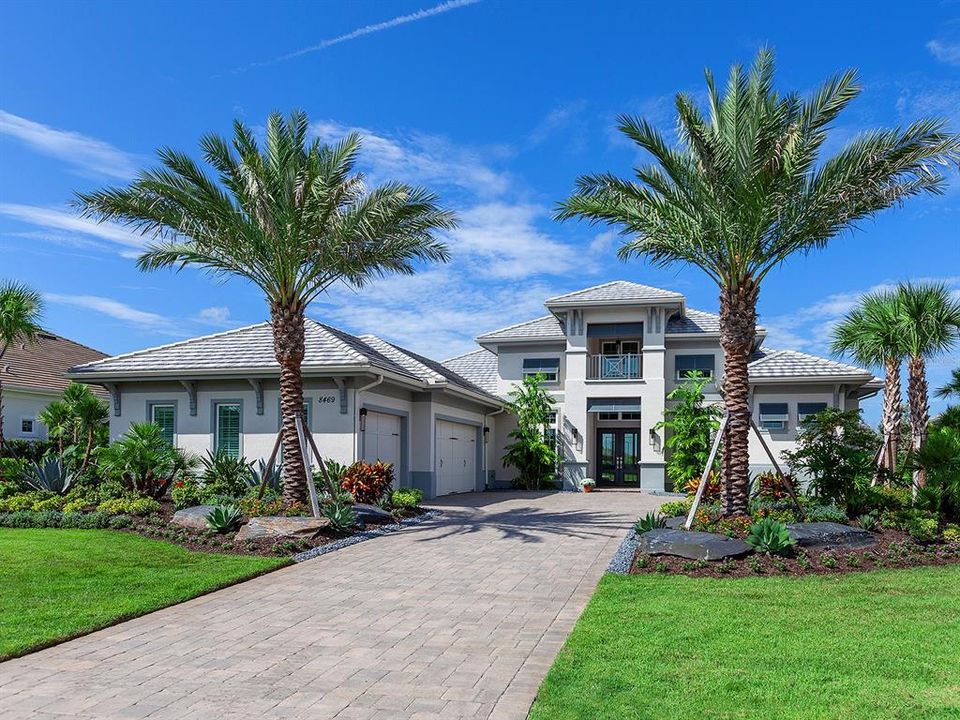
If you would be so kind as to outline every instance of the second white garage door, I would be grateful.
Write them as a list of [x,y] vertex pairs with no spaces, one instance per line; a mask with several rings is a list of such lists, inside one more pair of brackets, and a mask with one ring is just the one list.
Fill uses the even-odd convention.
[[364,433],[364,444],[363,459],[368,462],[380,461],[394,464],[394,486],[399,487],[399,475],[401,471],[401,417],[384,413],[368,412],[366,420],[366,429]]
[[436,438],[438,458],[437,466],[437,495],[443,495],[462,492],[472,492],[476,490],[476,443],[477,427],[448,421],[438,420],[436,426]]

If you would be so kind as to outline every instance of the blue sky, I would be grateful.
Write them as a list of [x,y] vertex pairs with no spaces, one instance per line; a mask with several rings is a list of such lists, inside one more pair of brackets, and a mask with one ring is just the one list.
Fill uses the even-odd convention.
[[[367,137],[362,163],[373,179],[397,179],[429,186],[460,214],[461,228],[449,237],[452,263],[425,268],[414,278],[388,278],[358,293],[338,288],[311,309],[315,317],[355,332],[372,332],[441,359],[470,349],[475,334],[543,314],[542,301],[552,295],[619,278],[680,290],[693,307],[715,312],[717,290],[696,268],[663,270],[617,260],[614,235],[582,224],[552,222],[551,211],[581,173],[607,170],[627,175],[638,154],[614,132],[614,117],[622,111],[644,115],[665,129],[672,128],[671,99],[678,90],[702,94],[704,67],[723,77],[733,62],[748,62],[763,43],[777,50],[780,89],[808,92],[836,71],[856,66],[865,91],[838,123],[828,148],[833,152],[863,129],[906,123],[923,115],[942,115],[960,132],[960,2],[918,2],[905,14],[900,3],[519,3],[491,0],[322,3],[262,2],[64,3],[8,1],[0,5],[0,277],[14,277],[39,288],[47,297],[46,324],[53,330],[112,354],[264,320],[267,312],[257,290],[235,280],[221,285],[195,270],[141,274],[133,265],[141,240],[121,228],[96,226],[75,217],[67,206],[73,192],[126,181],[162,144],[193,152],[205,132],[228,133],[234,117],[258,127],[271,110],[305,109],[324,139],[358,127]],[[946,196],[914,200],[811,256],[794,258],[766,281],[759,306],[771,345],[824,354],[830,326],[866,290],[902,279],[938,278],[960,292],[960,180],[955,175]],[[960,359],[956,353],[930,367],[935,386]]]

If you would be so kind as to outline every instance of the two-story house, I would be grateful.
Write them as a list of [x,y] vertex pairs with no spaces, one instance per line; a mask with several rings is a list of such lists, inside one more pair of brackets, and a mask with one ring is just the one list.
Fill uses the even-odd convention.
[[[503,397],[527,374],[541,373],[556,403],[555,431],[562,460],[564,486],[574,489],[583,478],[593,477],[598,484],[665,490],[664,431],[656,427],[664,416],[668,395],[690,371],[699,371],[719,381],[723,373],[723,353],[719,344],[719,316],[687,308],[683,294],[625,281],[615,281],[546,300],[547,315],[476,337],[481,349],[444,362],[447,367],[491,393]],[[882,385],[869,371],[794,351],[769,349],[762,345],[767,333],[761,326],[754,358],[749,367],[753,417],[767,444],[776,455],[794,446],[798,424],[806,416],[828,406],[855,410],[862,399],[876,393]],[[770,463],[757,436],[751,436],[750,458],[753,471],[769,469]],[[497,418],[494,442],[501,451],[509,442],[510,420]],[[487,483],[497,485],[509,483],[514,475],[509,469],[490,462],[494,473]],[[707,387],[708,401],[721,402],[716,383]]]

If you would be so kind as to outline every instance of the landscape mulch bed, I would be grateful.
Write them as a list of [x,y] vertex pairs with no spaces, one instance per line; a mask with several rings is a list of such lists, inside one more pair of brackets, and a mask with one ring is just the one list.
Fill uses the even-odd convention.
[[210,530],[198,531],[170,523],[175,511],[172,502],[165,498],[161,503],[161,512],[151,517],[135,518],[133,526],[120,530],[172,543],[191,550],[230,554],[268,556],[290,556],[343,540],[361,532],[392,524],[404,519],[417,516],[423,513],[423,509],[406,509],[396,515],[395,519],[382,522],[367,521],[363,529],[358,528],[355,532],[340,532],[329,528],[321,530],[316,537],[293,540],[262,539],[239,542],[234,541],[235,532],[221,535]]
[[634,556],[630,574],[674,574],[695,577],[734,578],[765,576],[831,575],[882,569],[892,569],[925,566],[960,564],[960,543],[919,543],[903,532],[885,530],[874,534],[878,542],[874,548],[863,550],[806,550],[798,547],[787,557],[753,554],[744,558],[722,561],[696,561],[672,556],[644,554],[638,551]]

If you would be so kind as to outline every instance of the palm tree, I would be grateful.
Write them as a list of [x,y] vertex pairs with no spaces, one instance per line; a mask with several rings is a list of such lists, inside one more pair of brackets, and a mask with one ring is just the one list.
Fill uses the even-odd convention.
[[[908,399],[910,411],[911,439],[911,450],[915,455],[925,444],[929,419],[928,386],[925,367],[927,360],[949,351],[960,339],[960,301],[953,299],[946,285],[939,283],[901,283],[897,289],[898,302],[901,308],[898,328],[907,357],[908,381]],[[913,476],[914,491],[925,484],[925,471],[921,468],[915,468]]]
[[885,472],[892,477],[896,470],[901,414],[901,392],[900,369],[905,353],[899,328],[900,307],[897,294],[890,291],[879,291],[861,297],[856,307],[833,329],[832,352],[850,356],[860,364],[868,366],[883,366],[885,371],[882,417],[884,444],[877,470],[877,480]]
[[[40,323],[43,307],[42,299],[39,293],[25,285],[14,281],[5,281],[0,284],[0,362],[10,346],[17,343],[35,343],[41,330]],[[3,426],[2,369],[0,369],[0,451],[5,447]]]
[[936,391],[936,396],[940,398],[949,398],[955,395],[956,396],[960,397],[960,368],[956,368],[952,370],[950,381]]
[[76,195],[82,216],[126,224],[155,239],[137,262],[142,271],[198,265],[216,276],[239,276],[258,286],[266,296],[273,330],[275,356],[280,366],[285,501],[301,501],[306,496],[306,473],[301,458],[295,422],[303,407],[301,366],[305,350],[304,318],[310,302],[338,281],[359,288],[372,279],[391,273],[412,274],[418,261],[447,261],[448,248],[434,236],[437,230],[454,228],[455,216],[437,206],[436,196],[421,188],[395,182],[368,189],[361,174],[353,172],[362,138],[352,133],[333,146],[308,139],[309,121],[303,112],[294,112],[287,121],[278,114],[269,115],[263,149],[246,126],[235,120],[232,142],[211,133],[200,140],[204,160],[218,173],[214,180],[189,156],[165,147],[158,152],[163,168],[141,172],[129,186]]
[[793,93],[781,96],[774,89],[774,59],[771,50],[762,49],[748,73],[734,65],[724,92],[717,91],[711,72],[706,73],[709,108],[706,118],[691,97],[680,93],[676,98],[680,144],[673,146],[646,120],[625,115],[619,117],[619,130],[654,158],[655,164],[637,167],[635,181],[606,174],[579,177],[575,193],[559,205],[557,219],[580,218],[616,226],[630,238],[619,250],[620,259],[640,256],[661,267],[684,262],[700,267],[719,287],[721,343],[725,358],[724,400],[728,419],[724,435],[723,483],[725,514],[746,514],[749,488],[748,436],[750,425],[748,363],[756,345],[757,304],[763,279],[791,256],[821,249],[833,236],[855,229],[863,220],[916,194],[942,192],[946,181],[937,167],[960,158],[960,137],[945,133],[943,120],[923,119],[904,129],[873,131],[858,137],[829,160],[819,157],[831,123],[860,92],[853,70],[832,78],[806,100]]

